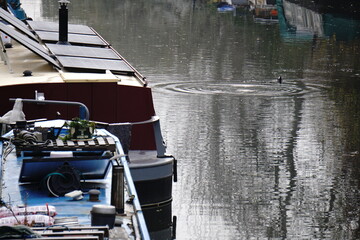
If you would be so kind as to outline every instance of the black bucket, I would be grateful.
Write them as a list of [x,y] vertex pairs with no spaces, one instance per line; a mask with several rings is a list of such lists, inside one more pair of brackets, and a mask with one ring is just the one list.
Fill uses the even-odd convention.
[[95,205],[92,207],[91,214],[91,225],[94,226],[109,226],[110,230],[111,229],[114,227],[116,211],[115,207],[110,205]]

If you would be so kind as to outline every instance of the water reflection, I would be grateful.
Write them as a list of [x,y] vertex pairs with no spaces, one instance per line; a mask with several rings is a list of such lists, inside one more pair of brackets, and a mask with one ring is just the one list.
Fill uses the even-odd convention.
[[[73,2],[70,16],[71,22],[91,25],[102,35],[147,77],[153,89],[157,114],[161,117],[164,137],[168,145],[168,150],[179,159],[179,182],[174,185],[173,213],[178,216],[177,239],[359,239],[359,213],[360,138],[360,42],[358,33],[339,39],[340,34],[325,30],[327,21],[323,16],[292,3],[290,11],[301,11],[306,18],[299,22],[287,20],[286,28],[282,28],[282,23],[267,25],[254,22],[253,16],[240,10],[242,14],[218,14],[215,6],[201,1],[184,0],[92,1],[78,0]],[[53,12],[57,12],[57,3],[50,0],[42,0],[43,19],[55,19]],[[278,84],[276,80],[280,74],[284,83]],[[303,29],[309,39],[299,32]]]
[[334,37],[338,40],[352,40],[360,37],[360,20],[355,19],[348,15],[339,15],[331,13],[321,13],[311,9],[311,4],[303,6],[300,5],[287,0],[278,0],[279,17],[281,33],[284,38],[298,38],[311,40],[320,37]]

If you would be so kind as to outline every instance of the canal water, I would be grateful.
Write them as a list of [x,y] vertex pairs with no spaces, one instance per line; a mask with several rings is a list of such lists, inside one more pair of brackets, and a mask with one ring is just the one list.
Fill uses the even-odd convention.
[[[207,1],[179,0],[107,0],[98,1],[73,0],[69,6],[70,10],[69,16],[71,23],[91,25],[145,76],[153,89],[156,111],[161,119],[164,138],[168,146],[168,151],[178,159],[178,180],[173,189],[173,215],[177,215],[177,239],[360,239],[360,30],[360,22],[334,13],[316,12],[284,0],[284,7],[279,10],[279,22],[256,19],[246,8],[229,13],[219,13],[214,5]],[[33,19],[57,20],[58,3],[54,0],[23,1],[23,6]],[[282,83],[277,80],[281,75]]]

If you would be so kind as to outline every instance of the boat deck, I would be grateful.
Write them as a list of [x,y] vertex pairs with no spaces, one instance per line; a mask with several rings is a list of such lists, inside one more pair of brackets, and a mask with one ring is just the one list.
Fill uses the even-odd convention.
[[[14,209],[24,207],[26,208],[34,206],[53,206],[56,210],[56,214],[53,218],[55,230],[51,226],[48,230],[44,230],[47,224],[40,224],[38,223],[34,226],[43,226],[32,228],[38,233],[47,239],[127,239],[131,236],[138,234],[137,223],[135,212],[132,201],[125,202],[124,207],[124,213],[116,215],[114,229],[97,231],[96,227],[91,227],[92,223],[92,210],[94,205],[110,205],[111,199],[111,194],[112,174],[107,174],[105,179],[81,181],[81,188],[84,198],[79,200],[63,196],[57,197],[51,196],[45,183],[43,182],[33,184],[29,183],[19,183],[19,178],[21,171],[24,158],[18,156],[14,148],[2,163],[2,185],[1,200],[6,204],[7,208]],[[98,190],[100,194],[97,200],[91,199],[88,193],[94,189]],[[65,226],[66,229],[72,228],[71,234],[67,231],[60,233],[57,226]],[[130,194],[125,187],[124,192],[124,199],[131,199]],[[0,217],[0,226],[8,223],[2,223]],[[89,234],[90,230],[96,232]],[[84,231],[84,229],[88,229],[89,231]]]

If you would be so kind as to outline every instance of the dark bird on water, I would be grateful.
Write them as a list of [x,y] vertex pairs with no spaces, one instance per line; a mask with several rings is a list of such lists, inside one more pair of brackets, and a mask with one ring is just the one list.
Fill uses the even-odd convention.
[[279,84],[280,83],[281,85],[282,81],[282,77],[280,75],[277,79]]

